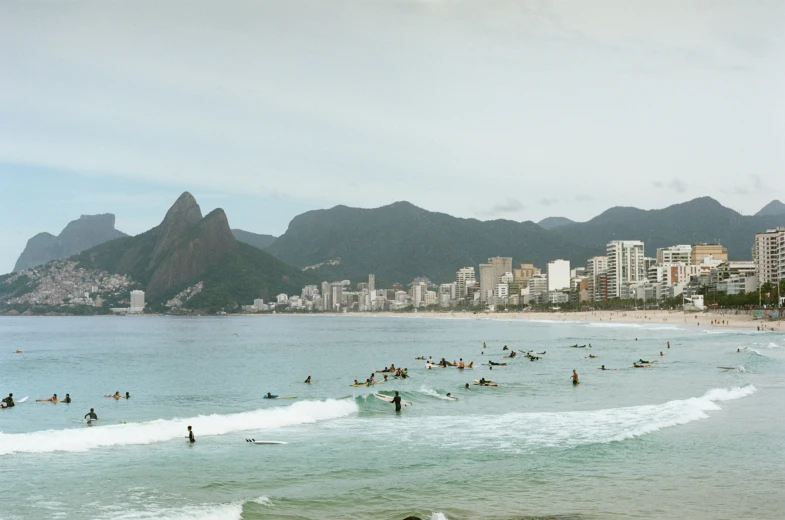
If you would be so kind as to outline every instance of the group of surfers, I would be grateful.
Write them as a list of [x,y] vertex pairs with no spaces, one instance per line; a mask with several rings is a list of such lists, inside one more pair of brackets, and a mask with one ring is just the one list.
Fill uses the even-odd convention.
[[[366,381],[362,383],[355,379],[352,386],[363,386],[361,385],[369,386],[382,383],[388,381],[388,373],[392,373],[394,377],[404,379],[408,377],[408,368],[396,368],[393,364],[389,368],[385,366],[385,369],[376,371],[376,372],[370,374]],[[376,380],[375,373],[383,373],[383,380],[379,381]]]
[[[71,404],[72,400],[69,393],[66,393],[65,398],[59,399],[56,393],[48,398],[36,399],[36,402],[47,402],[56,403],[61,402],[67,404]],[[125,396],[121,395],[119,391],[118,391],[113,394],[105,395],[104,398],[113,398],[117,400],[122,399],[130,399],[130,393],[126,391]]]
[[[467,364],[466,364],[461,357],[458,361],[454,360],[452,363],[448,362],[445,358],[441,358],[438,362],[434,362],[432,356],[429,356],[426,365],[428,369],[433,369],[431,368],[435,366],[439,368],[447,368],[449,365],[458,369],[474,368],[474,363],[473,361]],[[415,359],[421,360],[425,360],[424,355]]]

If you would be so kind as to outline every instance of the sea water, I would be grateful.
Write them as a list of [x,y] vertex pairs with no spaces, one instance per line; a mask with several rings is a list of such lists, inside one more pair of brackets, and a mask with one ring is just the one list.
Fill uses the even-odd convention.
[[[0,519],[401,519],[412,514],[424,519],[601,518],[782,518],[785,514],[785,375],[785,336],[754,331],[693,329],[663,324],[637,325],[486,319],[469,316],[448,318],[347,316],[0,318],[0,394],[30,399],[0,413]],[[391,364],[407,368],[411,377],[366,388],[349,385]],[[418,356],[475,362],[473,370],[427,369]],[[414,404],[400,412],[371,394],[396,391]],[[505,347],[543,352],[539,361],[504,359]],[[54,394],[71,394],[72,404],[36,403]],[[92,406],[100,417],[96,426],[88,428],[83,417]],[[292,400],[263,400],[267,392],[298,397]],[[248,439],[285,441],[286,445],[254,445]],[[471,384],[482,377],[498,382],[498,388]],[[631,368],[638,359],[658,361],[650,368]],[[102,397],[117,391],[131,393],[129,400]],[[188,425],[194,428],[196,444],[186,443]],[[580,385],[570,383],[573,368],[580,374]],[[487,360],[509,363],[489,370]]]

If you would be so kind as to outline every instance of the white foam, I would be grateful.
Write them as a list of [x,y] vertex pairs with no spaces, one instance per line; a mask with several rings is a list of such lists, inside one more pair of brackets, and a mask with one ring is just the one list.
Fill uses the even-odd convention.
[[221,505],[190,506],[177,509],[166,509],[124,512],[113,512],[109,518],[116,520],[242,520],[242,504],[225,504]]
[[212,415],[170,420],[161,419],[148,422],[115,425],[88,427],[73,429],[40,431],[22,434],[0,434],[0,455],[15,453],[39,453],[60,451],[81,452],[103,447],[130,445],[141,445],[180,439],[184,441],[188,425],[192,425],[197,439],[204,437],[250,430],[265,430],[342,418],[358,412],[359,408],[353,400],[331,400],[322,401],[304,401],[295,403],[290,406],[264,409],[225,415]]
[[448,519],[445,514],[444,514],[440,512],[433,512],[431,518],[431,520],[448,520]]
[[[385,435],[400,439],[405,442],[436,446],[452,450],[496,449],[501,451],[530,452],[544,447],[567,448],[590,444],[605,444],[643,436],[664,429],[708,418],[708,412],[722,410],[717,403],[749,396],[757,390],[752,386],[710,390],[700,397],[669,401],[659,404],[589,411],[568,412],[512,413],[502,415],[466,416],[413,417],[406,421],[363,423],[362,428],[355,425],[340,425],[351,428],[355,434],[377,438],[381,428]],[[445,430],[452,433],[448,436],[444,435]]]
[[439,394],[436,390],[426,387],[424,384],[418,391],[422,393],[436,398],[451,401],[453,401],[445,395]]

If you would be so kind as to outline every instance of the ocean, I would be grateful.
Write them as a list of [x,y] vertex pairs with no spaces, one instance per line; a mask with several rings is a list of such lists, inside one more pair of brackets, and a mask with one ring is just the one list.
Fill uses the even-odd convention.
[[[0,519],[186,519],[209,520],[296,519],[402,519],[411,515],[427,520],[487,519],[724,518],[781,519],[785,514],[785,335],[747,330],[698,330],[676,326],[491,319],[314,315],[225,317],[0,317],[0,394],[29,399],[0,413]],[[349,385],[391,364],[408,368],[410,377],[366,388]],[[418,356],[475,362],[474,370],[428,369]],[[397,391],[413,404],[400,412],[371,394]],[[502,359],[505,347],[543,352],[540,360]],[[34,402],[54,394],[72,396],[72,404]],[[92,406],[98,415],[97,426],[87,427],[83,418]],[[249,445],[250,439],[285,441],[283,445]],[[482,377],[498,382],[498,388],[471,384]],[[128,401],[102,397],[115,392],[131,392]],[[631,368],[640,359],[658,361],[649,368]],[[197,443],[186,443],[187,425],[192,425]],[[267,392],[296,399],[263,400]],[[579,373],[581,384],[571,384],[572,369]],[[489,370],[487,360],[509,363]]]

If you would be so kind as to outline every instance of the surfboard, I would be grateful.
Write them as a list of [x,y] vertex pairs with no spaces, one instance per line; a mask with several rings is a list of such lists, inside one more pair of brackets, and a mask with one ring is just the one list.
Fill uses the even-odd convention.
[[246,439],[246,442],[252,444],[278,445],[285,445],[288,443],[287,442],[271,440],[264,440]]
[[[373,394],[376,398],[391,404],[393,402],[393,398],[392,396],[388,396],[383,394],[376,393],[374,394]],[[411,405],[414,404],[410,402],[405,400],[401,400],[401,404],[404,406]]]
[[476,386],[498,386],[498,384],[494,382],[487,382],[483,385],[484,384],[480,384],[480,380],[474,380]]
[[446,396],[445,395],[446,399],[457,401],[458,399],[457,397],[453,396]]
[[27,400],[29,396],[26,396],[21,399],[19,399],[19,400],[15,402],[18,403],[22,403],[26,401]]
[[294,399],[297,397],[295,396],[281,396],[273,395],[272,397],[268,397],[266,394],[264,397],[263,395],[263,399]]
[[727,370],[736,370],[736,367],[731,367],[719,366],[716,368]]

